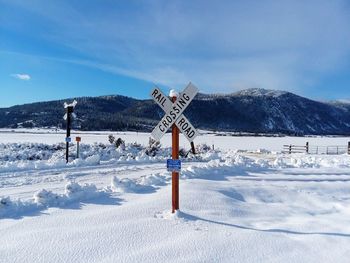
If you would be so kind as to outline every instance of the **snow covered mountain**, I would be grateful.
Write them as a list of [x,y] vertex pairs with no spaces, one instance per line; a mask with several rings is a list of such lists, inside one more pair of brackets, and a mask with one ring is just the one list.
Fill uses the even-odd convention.
[[[220,131],[235,131],[259,133],[281,133],[285,134],[346,135],[350,135],[350,104],[341,101],[331,102],[321,102],[308,99],[289,92],[260,89],[248,89],[230,94],[198,94],[185,113],[194,125],[199,128]],[[75,123],[76,127],[85,130],[132,130],[149,131],[162,118],[163,112],[152,100],[139,100],[122,96],[110,96],[77,98],[78,104],[76,109],[77,119]],[[53,127],[65,125],[62,116],[64,115],[63,102],[73,99],[35,103],[0,109],[0,127]]]
[[[342,103],[324,102],[314,101],[294,94],[289,92],[258,89],[250,89],[227,95],[216,95],[214,99],[209,103],[208,95],[200,95],[201,100],[196,106],[195,112],[202,112],[202,114],[193,116],[200,125],[205,119],[212,119],[218,130],[229,130],[257,132],[273,133],[277,132],[289,134],[349,134],[350,130],[350,105]],[[205,111],[207,107],[212,107],[211,111]]]

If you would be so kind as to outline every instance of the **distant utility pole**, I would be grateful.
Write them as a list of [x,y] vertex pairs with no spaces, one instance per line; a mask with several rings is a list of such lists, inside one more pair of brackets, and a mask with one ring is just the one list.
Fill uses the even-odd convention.
[[73,103],[69,104],[65,103],[64,106],[64,107],[66,110],[66,115],[65,113],[64,118],[67,122],[66,129],[66,140],[65,138],[66,144],[66,161],[68,164],[69,158],[69,144],[71,141],[70,134],[71,136],[71,127],[72,117],[74,110],[75,107],[78,101],[74,100]]

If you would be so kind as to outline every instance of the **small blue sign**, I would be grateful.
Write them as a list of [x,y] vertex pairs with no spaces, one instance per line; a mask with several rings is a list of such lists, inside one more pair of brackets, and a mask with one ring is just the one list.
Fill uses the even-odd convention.
[[174,159],[167,159],[167,170],[173,172],[179,172],[181,169],[181,161],[177,159],[173,160]]
[[70,137],[66,137],[65,140],[65,141],[69,143],[70,141],[71,143],[71,138]]

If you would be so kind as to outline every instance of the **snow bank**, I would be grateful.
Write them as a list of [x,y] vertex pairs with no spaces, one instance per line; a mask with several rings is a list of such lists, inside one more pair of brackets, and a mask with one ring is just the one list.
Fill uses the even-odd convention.
[[[220,176],[224,176],[236,174],[239,175],[244,175],[247,169],[253,169],[260,170],[266,168],[266,163],[260,160],[258,161],[238,155],[234,158],[223,161],[219,159],[212,160],[205,164],[201,163],[196,165],[192,165],[181,171],[180,175],[182,179],[186,179],[202,177],[211,177],[212,179],[216,179]],[[171,173],[167,172],[159,173],[143,176],[137,179],[132,179],[126,178],[120,179],[116,176],[112,177],[111,188],[112,191],[124,193],[145,193],[157,189],[157,187],[169,184],[171,180]]]
[[64,194],[60,194],[44,189],[40,190],[34,194],[33,199],[27,201],[17,200],[13,200],[9,197],[0,197],[0,218],[4,218],[19,217],[28,214],[35,213],[50,207],[63,207],[68,205],[72,203],[84,201],[98,197],[102,195],[106,194],[106,192],[97,190],[96,186],[92,184],[81,185],[77,183],[71,182],[65,186],[65,190]]
[[48,145],[49,144],[35,143],[10,143],[6,144],[2,143],[1,142],[0,147],[1,156],[0,154],[0,163],[6,162],[25,161],[49,160],[55,152],[62,152],[62,156],[65,148],[65,144],[64,143]]
[[[164,162],[171,157],[171,148],[160,148],[155,156],[151,156],[147,154],[148,148],[135,143],[125,145],[125,148],[117,148],[113,145],[108,145],[100,143],[88,144],[81,144],[79,158],[75,157],[76,149],[76,145],[70,146],[70,162],[66,164],[65,157],[65,144],[63,143],[50,145],[34,143],[25,143],[21,144],[13,143],[7,144],[0,144],[0,172],[13,172],[27,170],[39,170],[57,168],[73,167],[90,166],[102,164],[111,164],[115,163],[126,164],[152,163],[159,162]],[[205,162],[221,158],[222,152],[212,150],[207,146],[199,145],[198,152],[196,155],[190,154],[186,157],[182,158],[182,161],[196,161]]]
[[58,206],[56,207],[64,206],[70,203],[90,199],[99,196],[100,194],[95,185],[91,184],[80,185],[77,183],[69,182],[65,187],[65,194],[57,194],[47,190],[43,189],[39,191],[34,194],[34,203],[42,205],[46,207],[53,207]]
[[203,165],[191,165],[181,173],[181,178],[209,177],[212,177],[213,179],[218,176],[233,175],[235,174],[240,175],[245,175],[246,171],[256,170],[256,171],[264,169],[269,168],[269,165],[267,161],[259,159],[257,160],[251,159],[240,155],[236,155],[226,159],[224,162],[219,159],[212,160],[207,163]]
[[[125,145],[125,148],[117,148],[113,145],[108,145],[100,143],[88,144],[81,144],[80,149],[80,158],[75,160],[76,145],[72,145],[70,150],[71,156],[71,160],[67,165],[65,159],[65,146],[63,143],[50,145],[33,143],[25,143],[21,144],[13,143],[7,144],[0,144],[0,172],[14,172],[24,170],[39,170],[57,168],[89,166],[104,164],[111,164],[115,163],[124,164],[133,164],[163,162],[171,156],[171,148],[160,148],[157,152],[157,156],[150,156],[146,154],[148,148],[135,143]],[[319,155],[297,154],[288,155],[272,153],[264,149],[259,149],[253,152],[237,150],[223,151],[213,150],[208,146],[204,144],[199,144],[196,149],[197,153],[196,155],[189,153],[186,158],[182,158],[182,162],[208,162],[210,166],[216,165],[210,161],[220,160],[220,162],[226,162],[227,166],[230,166],[229,162],[233,162],[236,169],[239,165],[250,169],[253,167],[276,168],[296,167],[301,168],[336,167],[349,167],[349,155],[343,155],[333,156]],[[243,156],[248,156],[255,160],[247,159],[242,160]]]
[[157,186],[162,186],[167,184],[167,183],[171,178],[170,173],[163,174],[157,173],[158,174],[153,174],[146,176],[142,176],[139,180],[138,178],[138,182],[140,185]]
[[297,155],[289,157],[281,156],[276,157],[272,164],[272,167],[279,168],[350,168],[350,155],[324,156],[303,155],[295,156]]
[[67,164],[65,160],[65,144],[59,144],[49,145],[33,143],[27,143],[19,144],[15,143],[13,144],[0,144],[0,172],[12,172],[24,170],[38,170],[56,168],[87,166],[114,163],[150,163],[163,161],[170,157],[171,153],[170,148],[166,148],[153,157],[146,154],[146,148],[135,144],[130,144],[126,145],[125,149],[116,149],[113,145],[97,144],[80,144],[80,158],[75,158],[76,149],[76,145],[71,146],[70,152],[71,154],[70,159],[72,160]]
[[13,200],[12,201],[10,197],[0,197],[0,219],[3,218],[16,218],[24,214],[30,214],[31,212],[38,211],[39,206],[36,203],[29,201]]
[[[345,168],[350,167],[350,156],[343,156],[342,158],[326,157],[322,157],[302,156],[298,158],[288,157],[278,157],[272,160],[268,160],[263,158],[250,158],[237,154],[228,156],[224,156],[224,160],[220,158],[212,160],[206,163],[200,163],[192,165],[181,171],[180,175],[182,179],[201,178],[205,178],[215,180],[221,180],[228,176],[244,176],[251,172],[262,172],[271,169],[296,168],[317,168],[338,167]],[[113,191],[124,193],[143,193],[154,190],[158,187],[169,184],[171,180],[171,175],[168,171],[163,173],[160,173],[143,176],[137,179],[132,179],[126,178],[120,179],[115,176],[112,179],[111,187]]]
[[155,188],[152,185],[142,184],[134,180],[127,178],[120,179],[116,176],[115,175],[112,179],[111,186],[112,190],[116,192],[127,193],[145,193],[154,192]]
[[[219,157],[206,163],[200,162],[189,166],[181,171],[180,175],[182,179],[200,178],[204,178],[212,180],[224,180],[229,176],[245,176],[252,172],[262,172],[273,169],[276,170],[286,168],[350,168],[350,157],[346,155],[338,156],[323,156],[301,155],[288,156],[282,155],[272,158],[261,158],[253,157],[249,158],[233,152],[223,154],[219,152],[208,152],[201,155],[209,158]],[[31,200],[26,201],[18,200],[14,200],[8,197],[4,197],[0,198],[0,217],[14,217],[40,211],[49,207],[62,207],[74,202],[80,202],[88,199],[95,198],[102,194],[108,194],[110,191],[122,193],[134,193],[141,194],[154,192],[161,186],[168,185],[171,181],[171,173],[166,172],[147,175],[134,179],[113,177],[110,188],[99,190],[92,184],[81,185],[76,183],[68,183],[63,194],[59,194],[45,189],[36,192]],[[66,166],[63,160],[52,164],[48,161],[46,163],[30,162],[17,162],[17,169],[32,167],[34,169],[44,168],[61,165]],[[67,165],[70,166],[76,166],[93,165],[101,163],[102,156],[96,154],[83,159],[78,159]],[[140,160],[147,157],[139,153]],[[127,155],[126,158],[131,157]]]

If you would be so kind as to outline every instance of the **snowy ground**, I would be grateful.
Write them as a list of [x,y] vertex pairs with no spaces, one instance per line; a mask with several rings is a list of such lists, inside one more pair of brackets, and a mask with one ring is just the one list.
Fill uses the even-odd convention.
[[[174,215],[170,214],[171,202],[170,174],[163,169],[171,149],[163,147],[154,158],[144,154],[149,135],[131,133],[119,134],[127,143],[138,142],[144,146],[127,145],[126,150],[116,150],[111,146],[91,143],[96,142],[107,143],[106,133],[84,133],[81,159],[72,161],[67,166],[62,159],[62,150],[59,146],[64,134],[2,132],[0,132],[0,262],[350,262],[350,157],[346,155],[331,156],[298,154],[288,155],[280,153],[283,144],[303,144],[307,141],[320,145],[347,144],[348,138],[271,138],[202,136],[195,141],[218,145],[217,151],[204,150],[196,157],[184,158],[180,184],[180,212]],[[165,139],[162,145],[168,146]]]

